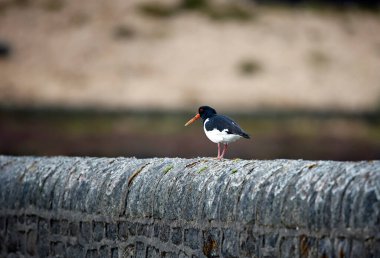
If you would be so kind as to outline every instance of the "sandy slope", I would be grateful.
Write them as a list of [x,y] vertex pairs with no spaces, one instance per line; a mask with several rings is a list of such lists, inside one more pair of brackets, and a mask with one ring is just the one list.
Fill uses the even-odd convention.
[[[187,13],[163,20],[146,18],[136,11],[136,1],[67,1],[55,12],[42,1],[37,1],[26,7],[10,7],[0,13],[0,39],[10,42],[15,50],[9,60],[0,60],[0,103],[63,105],[91,105],[100,107],[165,108],[191,108],[204,103],[225,109],[256,108],[260,107],[336,109],[371,109],[380,103],[380,19],[378,15],[355,12],[343,14],[321,13],[304,10],[282,10],[260,9],[250,22],[229,21],[218,22],[196,13]],[[259,67],[256,73],[245,75],[238,68],[244,60],[252,61]],[[115,36],[117,28],[132,31],[132,36]]]

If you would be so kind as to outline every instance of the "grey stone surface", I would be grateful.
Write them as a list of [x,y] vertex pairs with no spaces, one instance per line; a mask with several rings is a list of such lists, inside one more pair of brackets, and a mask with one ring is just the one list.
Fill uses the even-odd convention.
[[0,257],[380,257],[380,161],[356,162],[285,160],[262,161],[254,160],[218,160],[207,158],[192,159],[166,158],[161,159],[50,157],[18,157],[0,156]]

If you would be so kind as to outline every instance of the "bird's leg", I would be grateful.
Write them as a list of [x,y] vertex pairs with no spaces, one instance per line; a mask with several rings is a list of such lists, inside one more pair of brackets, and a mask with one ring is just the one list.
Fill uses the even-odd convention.
[[227,149],[227,146],[229,145],[225,144],[224,143],[224,147],[221,155],[220,158],[223,158]]
[[220,159],[220,143],[218,143],[218,154],[217,159]]

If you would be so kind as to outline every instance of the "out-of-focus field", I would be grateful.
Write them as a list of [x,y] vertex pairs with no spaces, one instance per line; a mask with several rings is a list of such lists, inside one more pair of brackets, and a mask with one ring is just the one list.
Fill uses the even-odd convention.
[[[216,156],[217,146],[208,140],[204,134],[201,121],[184,128],[184,123],[193,115],[192,113],[130,112],[97,112],[85,110],[75,112],[68,110],[9,110],[0,110],[0,153],[16,155],[82,155],[101,156],[174,157]],[[267,159],[277,158],[347,160],[380,159],[380,117],[378,113],[355,114],[345,113],[275,112],[258,112],[250,114],[230,114],[253,138],[248,140],[243,139],[230,145],[226,158]]]
[[204,0],[123,0],[97,1],[48,0],[0,0],[0,154],[21,155],[75,155],[151,157],[174,156],[187,157],[216,155],[216,145],[207,140],[200,122],[186,129],[183,125],[194,114],[200,105],[210,105],[221,113],[230,114],[252,136],[252,140],[242,140],[231,145],[226,157],[269,159],[277,158],[329,159],[340,160],[380,159],[380,11],[376,10],[300,7],[258,5],[248,1]]
[[190,3],[202,3],[207,1],[165,0],[155,1],[143,0],[84,1],[44,0],[0,0],[0,38],[10,44],[12,51],[6,60],[0,60],[0,103],[22,106],[29,105],[80,106],[117,108],[168,109],[192,110],[202,103],[233,111],[249,111],[259,108],[304,108],[322,110],[370,110],[380,104],[380,13],[355,10],[338,11],[301,8],[272,8],[253,5],[231,5],[229,1],[209,1],[213,6],[191,6]]

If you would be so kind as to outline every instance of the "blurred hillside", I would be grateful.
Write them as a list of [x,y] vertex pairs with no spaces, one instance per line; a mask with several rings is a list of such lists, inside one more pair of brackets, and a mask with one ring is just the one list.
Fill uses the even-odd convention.
[[351,0],[317,1],[290,0],[286,1],[172,0],[136,0],[88,1],[58,0],[0,0],[0,153],[12,155],[84,155],[99,156],[176,157],[216,156],[216,145],[207,140],[200,123],[184,128],[184,123],[193,116],[198,106],[207,104],[232,117],[252,136],[252,140],[242,140],[232,145],[227,154],[227,158],[253,158],[264,159],[287,158],[349,160],[380,159],[380,14],[378,1],[357,1]]
[[252,3],[217,0],[210,2],[201,1],[149,0],[78,1],[60,0],[0,0],[0,42],[9,46],[9,51],[0,58],[0,104],[5,105],[28,106],[47,106],[150,109],[171,109],[192,110],[200,104],[207,104],[223,110],[237,111],[270,108],[333,110],[373,110],[380,106],[380,14],[376,11],[301,8],[266,7]]

